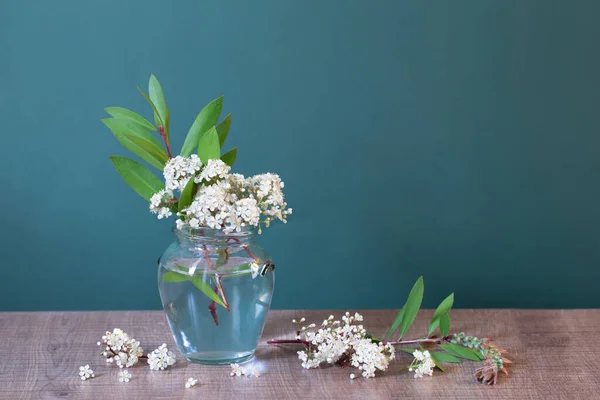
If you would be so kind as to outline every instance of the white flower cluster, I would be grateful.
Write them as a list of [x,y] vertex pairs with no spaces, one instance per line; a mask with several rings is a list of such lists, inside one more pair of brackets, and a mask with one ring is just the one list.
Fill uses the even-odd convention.
[[[356,312],[353,316],[347,311],[342,318],[343,324],[338,321],[334,321],[333,315],[323,321],[322,327],[315,332],[308,330],[314,328],[314,324],[299,327],[297,338],[308,342],[305,351],[299,351],[298,355],[303,367],[307,369],[319,367],[322,363],[333,363],[348,361],[355,367],[362,371],[363,377],[367,378],[374,377],[376,370],[386,370],[390,362],[395,356],[395,348],[389,344],[376,343],[366,336],[367,332],[362,326],[355,323],[363,320],[362,316]],[[294,319],[294,323],[299,325],[306,319],[302,318],[298,324]]]
[[253,377],[257,378],[260,377],[260,373],[257,368],[250,366],[250,371],[248,374],[239,364],[235,363],[234,364],[230,364],[232,371],[230,372],[230,376],[235,377],[233,376],[240,377],[245,375],[249,377]]
[[80,379],[85,381],[85,380],[96,377],[95,376],[94,371],[91,369],[89,365],[84,365],[86,366],[80,366],[79,369],[79,373]]
[[182,190],[188,182],[191,177],[196,175],[196,174],[202,167],[202,162],[196,154],[192,154],[189,158],[177,156],[168,161],[163,170],[163,175],[165,179],[165,188],[170,191],[177,190]]
[[220,160],[210,159],[212,160],[208,160],[207,165],[204,167],[199,175],[195,177],[194,181],[197,183],[209,183],[214,180],[224,179],[232,168]]
[[286,216],[292,212],[292,209],[285,209],[287,205],[284,200],[284,196],[282,191],[284,184],[278,175],[269,173],[254,176],[247,179],[248,190],[253,193],[259,207],[264,218],[262,222],[268,227],[273,219],[278,219],[285,223],[286,221]]
[[169,218],[172,214],[170,207],[174,200],[173,192],[169,190],[164,189],[154,194],[151,198],[149,206],[150,210],[153,214],[157,214],[158,219]]
[[163,370],[170,366],[174,364],[176,360],[172,352],[168,350],[167,346],[163,342],[163,344],[153,351],[152,353],[148,354],[148,363],[151,370]]
[[173,190],[182,190],[192,177],[198,186],[190,205],[176,214],[181,218],[176,223],[179,230],[187,226],[193,229],[204,227],[223,230],[225,233],[238,232],[245,226],[255,226],[260,229],[261,223],[268,227],[275,218],[285,222],[287,216],[293,211],[287,208],[282,190],[284,184],[278,175],[268,173],[247,178],[239,174],[230,174],[230,167],[221,160],[210,160],[203,166],[196,154],[188,158],[178,156],[170,160],[164,168],[165,188],[154,194],[150,200],[150,211],[157,215],[159,219],[166,218],[172,215],[172,207],[175,202]]
[[140,342],[130,337],[122,330],[116,327],[113,332],[107,331],[103,337],[102,335],[102,342],[97,342],[98,347],[104,345],[105,348],[101,355],[108,357],[106,359],[106,363],[113,363],[113,362],[121,368],[134,366],[143,354],[143,348],[140,347]]
[[409,372],[415,371],[414,378],[421,378],[425,375],[432,376],[435,365],[430,353],[426,349],[425,351],[415,350],[413,353],[414,359],[409,367]]

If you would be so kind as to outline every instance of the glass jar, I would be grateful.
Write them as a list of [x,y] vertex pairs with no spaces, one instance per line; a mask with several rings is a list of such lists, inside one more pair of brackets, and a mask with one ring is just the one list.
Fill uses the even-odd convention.
[[194,229],[173,227],[176,238],[159,259],[158,279],[160,295],[170,328],[180,351],[188,361],[206,364],[226,364],[243,362],[252,358],[263,330],[272,297],[274,285],[274,265],[267,254],[256,242],[257,232],[254,227],[246,227],[240,232],[226,234],[222,231],[206,228]]

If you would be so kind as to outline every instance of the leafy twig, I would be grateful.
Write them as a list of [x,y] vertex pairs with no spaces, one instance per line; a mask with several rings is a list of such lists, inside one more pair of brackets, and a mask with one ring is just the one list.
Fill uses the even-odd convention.
[[[496,384],[500,370],[508,375],[507,367],[513,362],[503,356],[508,352],[492,344],[490,339],[480,339],[460,333],[449,335],[450,325],[449,313],[454,301],[454,294],[450,295],[443,300],[435,311],[430,323],[426,336],[418,339],[402,340],[402,336],[409,330],[421,305],[424,289],[423,277],[420,277],[413,287],[406,301],[393,322],[383,341],[377,340],[363,330],[363,338],[381,346],[432,345],[438,346],[439,350],[430,352],[425,350],[417,352],[415,348],[400,348],[400,350],[416,355],[411,367],[424,368],[415,372],[415,377],[421,377],[425,374],[430,375],[433,364],[443,372],[442,363],[460,363],[462,358],[478,362],[484,361],[484,366],[476,370],[475,375],[478,381],[490,384]],[[282,344],[299,344],[305,347],[305,352],[298,352],[305,368],[315,368],[314,363],[310,363],[314,354],[330,348],[335,347],[336,343],[330,343],[328,339],[324,342],[322,333],[332,332],[331,324],[332,316],[324,321],[321,329],[316,333],[308,333],[307,329],[316,326],[312,324],[296,331],[297,339],[276,339],[268,340],[267,344],[273,345]],[[339,366],[346,366],[350,362],[354,349],[349,349],[332,360]],[[399,329],[399,339],[395,341],[386,339]],[[313,337],[318,337],[324,343],[316,347]],[[439,329],[441,335],[437,337],[433,334]],[[350,315],[346,312],[346,319]],[[335,341],[334,335],[331,340]]]

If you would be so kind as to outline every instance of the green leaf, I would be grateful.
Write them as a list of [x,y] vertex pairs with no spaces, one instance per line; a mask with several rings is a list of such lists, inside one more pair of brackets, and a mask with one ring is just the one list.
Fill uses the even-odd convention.
[[401,347],[396,349],[407,353],[408,353],[412,355],[413,354],[415,350],[419,350],[415,348],[407,348]]
[[146,168],[135,161],[125,157],[117,156],[111,156],[110,159],[117,171],[126,182],[140,195],[145,199],[149,201],[153,194],[165,188],[164,185],[159,178],[158,178]]
[[455,356],[467,359],[474,361],[479,361],[481,360],[479,352],[475,350],[455,344],[441,344],[439,345],[442,349],[451,354]]
[[162,170],[165,164],[169,159],[161,144],[153,135],[144,128],[128,119],[118,117],[116,118],[105,118],[101,120],[112,132],[115,137],[123,146],[137,155],[150,164],[159,169]]
[[453,304],[454,299],[454,295],[453,293],[443,300],[435,311],[431,321],[428,333],[428,336],[437,328],[440,322],[440,317],[448,312],[451,308]]
[[[189,130],[180,153],[181,156],[188,157],[198,148],[198,143],[202,135],[206,133],[211,128],[216,125],[221,111],[224,97],[222,96],[212,101],[201,110]],[[221,125],[226,121],[224,120],[220,125]],[[229,128],[227,124],[227,132]]]
[[216,126],[217,131],[219,138],[221,148],[222,147],[227,137],[230,128],[231,122],[231,114],[228,114],[227,117]]
[[442,336],[447,336],[450,330],[450,318],[448,313],[445,313],[440,317],[439,322],[440,331]]
[[220,148],[218,135],[215,127],[211,127],[205,134],[200,137],[198,144],[198,155],[202,163],[206,165],[210,159],[220,159]]
[[181,282],[186,281],[190,279],[190,276],[182,273],[180,273],[173,271],[169,271],[162,275],[161,279],[167,282]]
[[250,270],[251,266],[251,263],[244,263],[226,270],[226,272],[235,272],[239,271]]
[[[141,88],[137,87],[138,90],[143,96],[147,101],[151,107],[154,113],[156,126],[157,125],[161,126],[159,125],[165,126],[165,125],[161,119],[157,108],[153,101],[150,98]],[[158,121],[156,121],[156,116],[160,117]]]
[[162,88],[159,82],[155,76],[151,74],[149,81],[149,87],[148,89],[149,97],[153,104],[155,105],[158,115],[155,115],[155,122],[158,126],[161,120],[164,124],[165,133],[169,131],[168,130],[170,120],[169,111],[167,106]]
[[221,156],[221,160],[226,164],[231,167],[234,163],[236,159],[237,151],[237,150],[236,146]]
[[147,141],[162,149],[162,143],[146,129],[130,120],[122,117],[115,117],[113,118],[104,118],[100,120],[111,130],[114,135],[119,135],[134,136]]
[[[126,147],[140,157],[162,171],[165,165],[169,159],[166,153],[162,149],[157,147],[151,143],[137,137],[126,137],[125,138],[134,144],[137,148],[130,148],[124,145]],[[122,144],[124,143],[117,138]]]
[[369,333],[366,333],[364,338],[371,339],[372,342],[377,344],[381,342],[382,341],[374,337],[373,336],[373,335]]
[[436,361],[443,363],[461,363],[462,361],[458,358],[448,353],[442,352],[430,352],[432,358]]
[[194,276],[189,280],[208,297],[216,303],[224,307],[225,306],[223,302],[220,298],[214,291],[207,283],[203,281],[202,276]]
[[218,258],[216,262],[215,268],[217,268],[217,269],[223,266],[227,261],[228,257],[227,248],[223,249],[218,250]]
[[399,312],[396,317],[387,333],[385,337],[386,339],[394,333],[400,324],[403,318],[404,306]]
[[444,368],[442,366],[439,361],[432,357],[432,360],[434,364],[437,368],[443,372],[445,372]]
[[403,308],[404,314],[403,312],[402,321],[400,327],[400,337],[403,337],[409,329],[415,318],[420,308],[422,301],[423,297],[424,287],[423,276],[421,276],[414,285],[408,297],[405,305]]
[[178,211],[181,212],[185,208],[189,206],[192,202],[196,184],[194,181],[194,176],[192,176],[186,185],[181,193],[178,204]]
[[[224,303],[220,298],[208,284],[204,282],[202,276],[194,275],[195,276],[190,276],[186,274],[173,271],[169,271],[162,276],[162,280],[169,282],[183,282],[188,280],[208,297],[216,303],[224,307]],[[177,264],[175,265],[180,269],[185,269],[185,268]]]
[[109,107],[104,110],[113,117],[118,118],[130,120],[145,129],[149,131],[157,131],[156,127],[142,116],[130,110],[124,108],[118,107]]

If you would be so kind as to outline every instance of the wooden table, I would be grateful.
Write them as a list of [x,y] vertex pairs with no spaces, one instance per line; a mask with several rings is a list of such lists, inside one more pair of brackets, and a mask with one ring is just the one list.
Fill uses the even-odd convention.
[[[117,379],[118,367],[103,362],[96,344],[105,330],[120,327],[141,342],[145,349],[154,349],[164,342],[176,350],[163,311],[0,313],[0,399],[52,399],[56,398],[95,399],[164,399],[191,398],[276,399],[359,398],[363,399],[392,398],[505,398],[526,399],[576,398],[583,399],[600,398],[600,347],[597,342],[600,331],[600,310],[455,310],[451,311],[453,331],[458,330],[481,337],[492,336],[501,347],[507,348],[514,363],[509,378],[501,377],[498,385],[492,387],[474,382],[473,372],[479,364],[468,361],[460,365],[448,364],[445,374],[435,370],[433,378],[415,379],[404,369],[412,357],[401,352],[389,370],[372,379],[349,380],[350,368],[329,367],[313,370],[302,370],[294,346],[269,346],[264,343],[267,339],[293,336],[291,319],[304,316],[309,320],[321,321],[330,314],[341,315],[340,311],[271,311],[254,362],[264,371],[259,379],[231,378],[229,366],[210,367],[188,363],[179,355],[173,369],[165,371],[151,371],[144,362],[129,369],[133,376],[129,384],[119,383]],[[384,333],[395,316],[395,311],[372,310],[363,312],[367,329],[376,334]],[[414,337],[426,330],[432,311],[422,311],[407,336]],[[78,366],[88,364],[96,371],[96,378],[82,382],[78,376]],[[196,377],[200,380],[195,388],[185,389],[184,384],[188,377]]]

